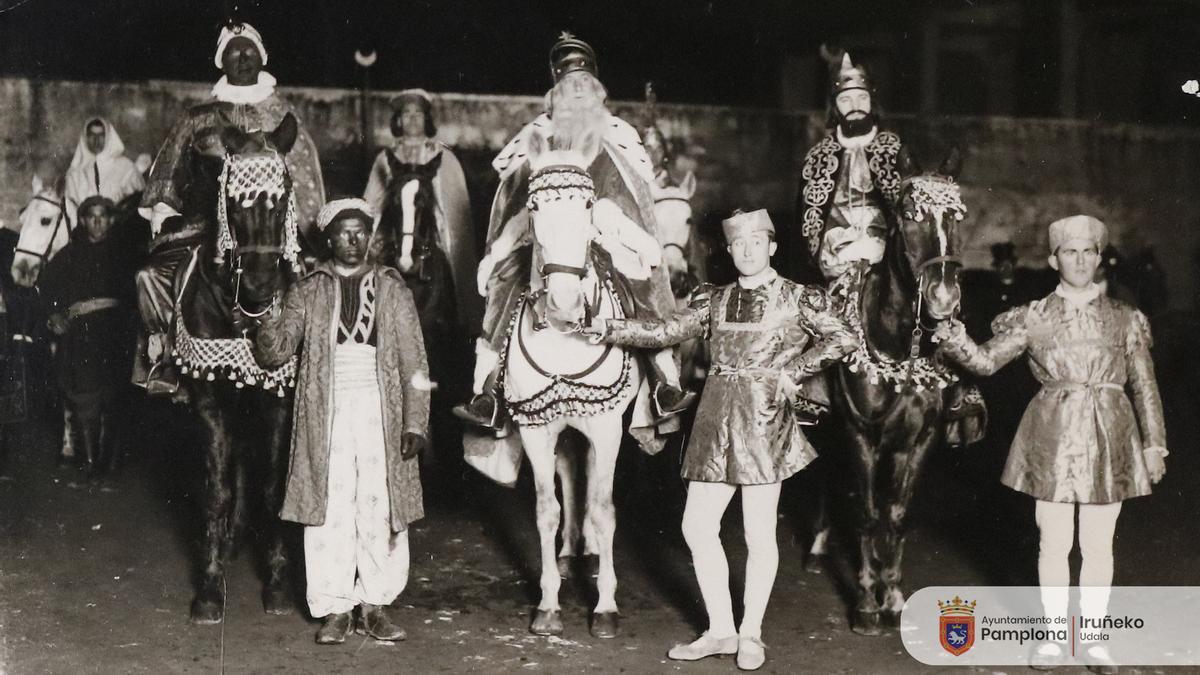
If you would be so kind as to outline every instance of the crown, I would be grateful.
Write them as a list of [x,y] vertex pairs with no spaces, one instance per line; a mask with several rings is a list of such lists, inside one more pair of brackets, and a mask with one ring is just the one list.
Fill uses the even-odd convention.
[[871,87],[866,71],[860,66],[854,64],[848,53],[843,53],[840,64],[834,69],[833,78],[833,94],[835,95],[848,90],[859,89],[870,91]]
[[936,602],[942,615],[968,615],[973,616],[977,601],[967,602],[956,595],[953,599],[944,603],[940,600]]
[[567,31],[563,31],[550,51],[550,65],[553,82],[557,83],[568,73],[581,70],[598,77],[598,68],[594,50],[590,45]]

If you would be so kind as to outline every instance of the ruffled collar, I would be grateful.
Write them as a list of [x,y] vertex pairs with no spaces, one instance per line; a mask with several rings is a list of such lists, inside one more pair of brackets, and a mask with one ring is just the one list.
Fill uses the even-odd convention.
[[222,76],[212,89],[213,96],[219,101],[235,104],[252,105],[259,103],[275,93],[275,88],[277,83],[276,78],[266,71],[260,71],[257,82],[253,85],[243,86],[233,85],[228,82],[227,76]]
[[1068,287],[1060,283],[1055,290],[1055,294],[1064,299],[1069,306],[1080,309],[1086,306],[1100,296],[1101,289],[1099,285],[1093,282],[1087,287],[1083,289],[1076,289]]

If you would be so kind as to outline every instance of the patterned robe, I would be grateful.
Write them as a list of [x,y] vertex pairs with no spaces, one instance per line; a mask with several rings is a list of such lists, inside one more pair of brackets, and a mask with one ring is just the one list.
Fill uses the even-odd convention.
[[688,480],[746,485],[781,482],[814,460],[816,452],[802,433],[791,392],[784,401],[776,394],[783,374],[793,383],[801,382],[855,349],[859,343],[848,325],[831,310],[828,295],[817,287],[801,285],[777,275],[755,289],[743,289],[738,282],[695,297],[688,309],[665,321],[608,320],[605,341],[657,349],[696,337],[708,338],[712,364],[700,401],[681,474]]
[[1150,354],[1151,338],[1148,321],[1140,311],[1101,295],[1078,309],[1056,293],[1004,313],[993,322],[994,338],[980,347],[960,330],[941,347],[948,356],[976,374],[988,375],[1028,351],[1032,372],[1042,386],[1026,410],[1015,436],[1001,480],[1005,485],[1044,501],[1084,503],[1110,503],[1151,493],[1151,481],[1141,450],[1145,447],[1166,447],[1163,411]]
[[[846,187],[847,150],[838,140],[835,132],[831,131],[806,153],[798,197],[797,212],[801,221],[801,235],[808,245],[808,253],[815,261],[823,238],[830,226],[829,219],[839,190]],[[875,190],[866,195],[872,204],[888,213],[899,195],[901,180],[897,167],[897,162],[902,150],[901,139],[894,133],[880,130],[864,149],[871,182]]]
[[[322,525],[326,514],[333,401],[334,353],[341,310],[341,291],[331,263],[325,263],[287,290],[281,315],[259,328],[254,357],[266,368],[278,367],[300,350],[290,463],[281,518],[306,525]],[[429,390],[416,387],[413,377],[428,378],[428,366],[414,301],[400,274],[392,268],[376,267],[376,320],[375,327],[377,375],[383,399],[383,420],[392,531],[404,531],[408,524],[423,517],[423,500],[417,459],[402,459],[399,448],[404,431],[428,437]]]
[[[198,179],[195,162],[198,155],[221,153],[220,130],[227,119],[244,130],[274,130],[290,111],[299,119],[291,105],[274,92],[261,102],[252,105],[231,103],[215,100],[191,107],[170,131],[155,159],[142,200],[143,216],[149,218],[149,209],[162,202],[182,215],[188,224],[202,229],[208,218],[214,217],[211,209],[215,195],[198,195],[189,186]],[[303,236],[310,237],[318,213],[325,201],[324,184],[315,144],[301,122],[295,145],[284,158],[295,190],[298,222]]]

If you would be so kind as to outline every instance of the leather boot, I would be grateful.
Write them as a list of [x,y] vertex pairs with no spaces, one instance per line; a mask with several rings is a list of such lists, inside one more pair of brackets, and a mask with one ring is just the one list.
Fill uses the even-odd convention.
[[338,614],[330,614],[324,617],[323,624],[316,634],[315,639],[316,643],[325,645],[334,644],[340,644],[344,642],[353,625],[353,616],[352,611]]
[[393,622],[386,612],[384,606],[364,604],[360,606],[361,628],[365,633],[376,640],[387,641],[399,641],[407,639],[405,630]]

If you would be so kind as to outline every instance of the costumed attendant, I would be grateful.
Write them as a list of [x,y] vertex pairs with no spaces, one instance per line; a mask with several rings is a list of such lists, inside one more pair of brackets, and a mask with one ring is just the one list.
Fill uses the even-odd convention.
[[[825,290],[799,284],[781,277],[769,264],[776,247],[774,227],[765,209],[748,213],[736,212],[723,223],[723,231],[740,277],[735,283],[710,291],[704,286],[693,297],[690,308],[665,321],[596,320],[590,330],[597,340],[657,349],[697,337],[707,337],[713,362],[701,398],[681,475],[690,482],[681,529],[692,553],[698,582],[709,617],[709,628],[694,642],[674,646],[667,656],[677,660],[697,660],[708,656],[737,653],[737,666],[750,671],[761,667],[765,659],[761,625],[778,566],[776,535],[777,507],[782,481],[805,467],[817,455],[802,431],[793,403],[800,397],[803,381],[857,348],[857,339],[847,324],[831,310]],[[730,594],[728,565],[720,538],[720,521],[733,495],[741,488],[744,528],[748,551],[743,619],[740,628],[735,628]]]
[[417,456],[426,443],[429,411],[428,367],[413,296],[396,270],[367,262],[368,243],[377,217],[362,199],[342,199],[329,202],[319,213],[318,225],[326,234],[334,257],[297,282],[258,333],[255,356],[265,368],[278,367],[300,349],[291,461],[281,518],[303,524],[308,604],[312,616],[325,618],[315,637],[319,644],[341,644],[353,626],[353,610],[358,607],[363,631],[379,640],[403,640],[406,632],[392,621],[385,609],[406,587],[409,570],[408,525],[424,516]]
[[74,231],[70,242],[48,264],[38,284],[48,307],[50,329],[60,338],[61,352],[56,358],[56,369],[60,386],[77,423],[84,450],[84,465],[89,481],[97,482],[116,469],[116,436],[125,398],[123,388],[131,365],[134,330],[133,279],[138,251],[129,249],[111,236],[116,206],[102,195],[85,198],[79,208],[81,226]]
[[65,195],[70,222],[79,223],[78,206],[88,197],[95,195],[103,196],[118,205],[126,198],[144,189],[145,181],[141,172],[131,160],[124,156],[125,147],[114,126],[104,118],[93,118],[85,124],[65,178]]
[[297,220],[303,240],[311,242],[315,218],[326,199],[316,146],[293,107],[276,92],[276,79],[263,69],[269,60],[261,35],[250,24],[232,23],[221,30],[212,63],[224,73],[212,89],[213,99],[189,108],[170,130],[153,163],[139,213],[151,223],[152,239],[149,246],[149,260],[137,276],[138,300],[144,331],[139,337],[138,354],[133,374],[134,383],[153,395],[175,395],[177,401],[187,390],[178,388],[179,374],[172,358],[174,296],[172,291],[176,270],[216,223],[216,210],[204,187],[212,178],[203,168],[204,159],[220,158],[225,148],[220,133],[230,122],[246,133],[275,130],[289,112],[300,122],[296,142],[284,158],[296,199]]
[[[1026,352],[1034,375],[1042,386],[1026,410],[1017,431],[1001,479],[1003,484],[1035,498],[1035,515],[1040,534],[1038,570],[1046,617],[1067,616],[1070,579],[1068,556],[1074,544],[1076,504],[1079,514],[1081,613],[1088,618],[1105,616],[1113,572],[1113,535],[1123,500],[1146,495],[1165,473],[1166,443],[1162,407],[1150,353],[1151,337],[1148,321],[1140,311],[1102,294],[1093,280],[1107,236],[1105,224],[1094,217],[1077,215],[1054,222],[1049,227],[1050,264],[1059,274],[1060,284],[1051,295],[1002,313],[991,325],[995,337],[978,346],[957,321],[940,325],[935,334],[945,355],[978,375],[989,375]],[[1031,666],[1050,670],[1065,659],[1065,646],[1050,641],[1037,647]],[[1116,667],[1103,643],[1085,644],[1085,656],[1094,672],[1115,673]]]

